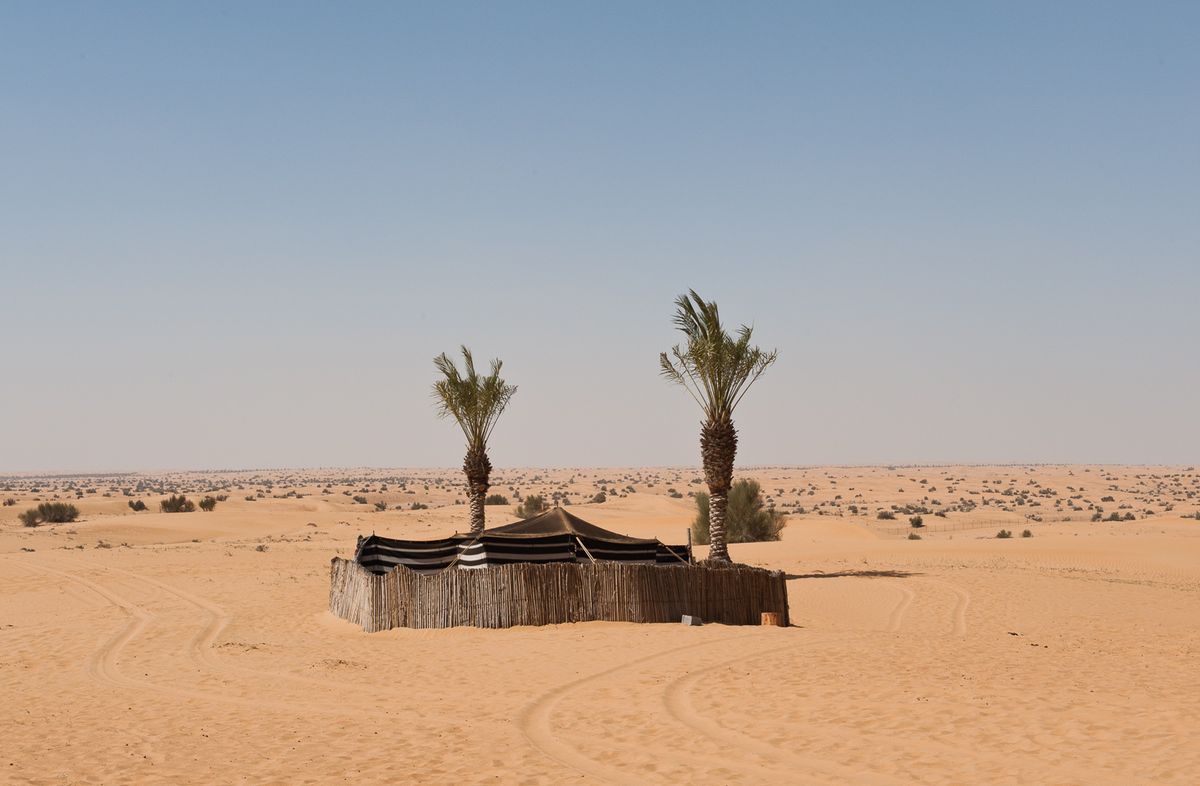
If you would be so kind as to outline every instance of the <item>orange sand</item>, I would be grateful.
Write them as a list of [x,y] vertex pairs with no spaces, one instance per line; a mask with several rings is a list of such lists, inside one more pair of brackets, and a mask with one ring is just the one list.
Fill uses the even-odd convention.
[[[329,557],[349,554],[360,531],[424,538],[467,526],[456,473],[442,470],[324,471],[0,480],[18,504],[0,509],[0,782],[23,784],[594,783],[1195,784],[1200,763],[1200,521],[1182,516],[1200,511],[1200,474],[1188,467],[931,467],[927,468],[758,468],[738,475],[758,478],[780,508],[795,511],[782,542],[732,546],[734,558],[790,573],[791,629],[601,623],[503,630],[392,631],[368,636],[326,612]],[[555,470],[498,472],[494,492],[567,493],[578,516],[623,532],[679,541],[690,521],[696,470]],[[210,488],[230,495],[213,513],[132,513],[121,491],[142,480],[198,498]],[[55,495],[82,508],[81,522],[25,529],[16,513]],[[877,509],[909,504],[950,511],[945,518],[927,514],[921,541],[908,541],[908,514],[880,521]],[[341,492],[405,506],[422,501],[431,509],[375,511]],[[1096,506],[1137,515],[1136,521],[1091,523]],[[583,504],[601,485],[619,490],[604,504]],[[490,524],[511,521],[510,507],[489,507]],[[994,539],[1001,526],[1032,538]],[[136,493],[155,510],[163,492]]]

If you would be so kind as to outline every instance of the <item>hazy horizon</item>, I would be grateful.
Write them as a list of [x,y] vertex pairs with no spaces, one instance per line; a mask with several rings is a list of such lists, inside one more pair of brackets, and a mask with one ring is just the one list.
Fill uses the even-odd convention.
[[434,415],[432,357],[468,344],[478,360],[499,357],[518,392],[495,432],[490,454],[496,468],[690,466],[699,462],[699,409],[658,375],[657,354],[680,340],[670,324],[674,298],[691,287],[719,303],[728,326],[753,323],[756,343],[781,355],[738,408],[739,466],[1090,464],[1184,466],[1200,462],[1195,341],[1200,334],[1200,50],[1193,46],[1200,5],[1107,8],[1068,3],[906,7],[658,5],[314,8],[38,4],[0,8],[0,144],[6,153],[0,185],[0,330],[6,338],[0,389],[0,474],[160,471],[149,468],[458,467],[464,446],[458,428]]

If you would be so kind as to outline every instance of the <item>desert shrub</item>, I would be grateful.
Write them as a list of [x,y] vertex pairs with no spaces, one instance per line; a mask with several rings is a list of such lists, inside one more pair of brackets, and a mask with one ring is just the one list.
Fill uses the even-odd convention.
[[7,507],[14,506],[17,504],[16,500],[13,498],[6,498],[3,502],[3,506]]
[[692,537],[695,543],[702,545],[710,544],[710,498],[708,492],[698,492],[695,496],[697,508],[697,513],[692,526]]
[[1122,521],[1122,515],[1118,512],[1114,511],[1108,516],[1106,520],[1112,522],[1117,522]]
[[199,503],[200,509],[205,512],[210,512],[215,509],[218,502],[218,500],[211,496],[205,496]]
[[41,521],[40,515],[36,509],[30,509],[18,515],[18,518],[25,527],[36,527]]
[[1091,520],[1093,522],[1097,522],[1102,521],[1103,517],[1102,513],[1097,512],[1092,515]]
[[412,510],[423,510],[428,509],[429,506],[426,504],[414,501],[409,508]]
[[890,511],[882,510],[877,513],[877,519],[884,520],[894,520],[896,517],[894,513]]
[[160,511],[167,513],[182,513],[193,512],[195,509],[195,504],[183,495],[173,495],[160,501]]
[[920,540],[922,539],[921,535],[915,532],[911,532],[907,535],[909,540]]
[[[726,515],[726,538],[728,543],[775,541],[780,539],[782,530],[786,525],[786,515],[771,507],[766,507],[763,502],[760,485],[756,480],[743,479],[735,482],[728,495]],[[696,494],[697,513],[692,529],[694,541],[701,545],[709,544],[710,538],[710,499],[707,493],[701,492]]]
[[1032,534],[1031,530],[1027,529],[1025,529],[1021,534],[1022,539],[1023,538],[1031,538]]
[[244,497],[244,500],[248,502],[254,502],[258,499],[254,496],[252,495],[248,495]]
[[147,510],[147,506],[143,500],[138,499],[136,500],[129,500],[128,503],[129,506],[133,511],[138,512]]
[[592,497],[591,502],[594,503],[603,503],[607,501],[606,494],[602,491],[597,493]]
[[1136,516],[1132,512],[1128,512],[1123,516],[1123,520],[1128,521],[1132,521],[1136,520]]
[[375,509],[381,512],[387,510],[388,504],[384,501],[378,501],[374,503]]
[[358,495],[352,496],[352,501],[357,504],[362,504],[364,505],[368,503],[368,499],[364,496]]
[[914,516],[909,519],[910,526],[915,529],[920,528],[925,526],[923,520],[922,516],[918,515],[919,516]]
[[1011,531],[1005,529],[1001,529],[995,537],[999,539],[1008,539],[1012,537]]
[[515,509],[513,514],[522,519],[526,519],[537,515],[547,510],[547,505],[544,499],[541,495],[530,495],[525,497]]
[[219,502],[224,502],[228,500],[228,494],[219,494],[214,498]]
[[486,505],[506,505],[510,504],[510,500],[505,496],[501,494],[490,494],[485,498],[484,503]]
[[75,521],[79,514],[78,510],[74,505],[60,502],[45,502],[38,506],[37,511],[41,520],[50,523],[65,523]]

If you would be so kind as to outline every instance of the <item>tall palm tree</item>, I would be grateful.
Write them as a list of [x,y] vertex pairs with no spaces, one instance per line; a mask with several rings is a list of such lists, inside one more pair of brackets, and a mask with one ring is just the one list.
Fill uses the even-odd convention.
[[467,439],[467,451],[462,468],[466,476],[471,519],[470,531],[476,534],[485,527],[485,497],[490,485],[489,480],[492,467],[487,452],[488,441],[499,417],[516,391],[516,386],[507,384],[500,376],[502,361],[495,359],[491,361],[491,374],[481,377],[475,369],[471,352],[464,345],[461,349],[466,368],[461,374],[455,363],[444,353],[433,360],[443,378],[434,383],[433,392],[440,417],[452,417],[459,425]]
[[737,432],[732,419],[733,412],[750,387],[777,358],[777,350],[766,352],[750,345],[752,328],[742,324],[736,338],[727,333],[720,320],[717,303],[704,301],[693,289],[677,298],[674,324],[686,337],[686,343],[660,355],[661,372],[664,377],[683,386],[701,406],[705,418],[701,430],[701,453],[704,474],[710,497],[710,561],[730,562],[726,539],[726,511],[737,447]]

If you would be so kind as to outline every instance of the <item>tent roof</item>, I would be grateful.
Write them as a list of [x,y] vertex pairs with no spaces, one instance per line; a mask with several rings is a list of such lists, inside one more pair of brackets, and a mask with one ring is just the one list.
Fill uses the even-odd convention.
[[657,539],[648,539],[636,538],[609,531],[585,521],[559,507],[555,507],[534,517],[506,525],[484,530],[483,535],[520,538],[525,537],[541,537],[560,534],[568,534],[599,541],[633,544],[648,544],[657,543]]

